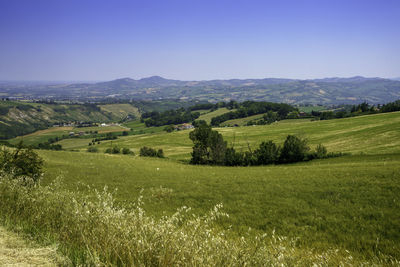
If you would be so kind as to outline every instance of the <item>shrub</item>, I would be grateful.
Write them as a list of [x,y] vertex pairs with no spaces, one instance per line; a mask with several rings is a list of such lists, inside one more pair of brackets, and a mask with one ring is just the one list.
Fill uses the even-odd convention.
[[327,157],[327,151],[326,147],[320,144],[318,146],[317,144],[316,150],[316,154],[317,158],[323,158]]
[[227,148],[227,144],[223,139],[222,135],[217,132],[212,130],[210,125],[205,124],[200,124],[194,131],[190,132],[189,137],[194,143],[191,162],[193,164],[217,164],[222,165],[225,160],[225,152]]
[[134,154],[133,151],[132,151],[128,148],[123,148],[122,150],[122,154]]
[[21,177],[27,177],[31,178],[34,182],[38,181],[42,175],[43,160],[30,148],[23,148],[22,143],[20,143],[15,150],[6,149],[4,146],[0,153],[0,167],[3,172],[11,174],[14,178]]
[[119,148],[115,146],[116,147],[108,148],[105,150],[105,153],[112,154],[119,154],[120,152],[120,148]]
[[87,148],[87,152],[91,152],[94,153],[98,152],[98,148],[93,146]]
[[266,142],[262,142],[259,147],[260,148],[255,151],[255,156],[257,159],[257,164],[260,165],[264,165],[276,163],[279,158],[279,154],[280,150],[278,146],[272,141],[268,141]]
[[140,149],[140,156],[147,157],[156,157],[163,158],[164,156],[163,150],[161,149],[158,150],[148,147],[145,146]]
[[243,157],[243,153],[237,152],[236,152],[234,148],[230,147],[232,148],[227,148],[225,154],[225,160],[224,165],[229,166],[236,166],[243,165],[243,161],[244,161]]
[[165,127],[164,130],[165,131],[169,133],[174,131],[175,129],[174,125],[169,125]]
[[299,138],[299,137],[292,135],[288,135],[285,141],[281,151],[280,157],[279,159],[280,163],[291,163],[296,162],[303,161],[308,158],[307,157],[307,153],[309,150],[309,148],[307,144],[307,140]]

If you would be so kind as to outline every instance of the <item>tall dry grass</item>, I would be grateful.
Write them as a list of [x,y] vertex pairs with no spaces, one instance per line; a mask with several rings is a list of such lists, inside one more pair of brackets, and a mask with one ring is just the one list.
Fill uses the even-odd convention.
[[133,207],[126,209],[116,206],[112,194],[106,190],[100,191],[91,188],[92,194],[87,195],[65,190],[59,181],[47,186],[35,185],[22,185],[21,181],[10,178],[4,174],[0,178],[0,218],[4,224],[18,228],[42,241],[57,243],[60,251],[69,258],[74,265],[117,266],[278,266],[299,266],[345,266],[359,263],[347,252],[332,249],[323,253],[298,248],[295,241],[276,236],[274,233],[255,236],[237,237],[227,229],[223,230],[215,226],[215,222],[228,215],[221,211],[223,205],[217,205],[204,216],[193,215],[189,208],[183,207],[171,216],[165,216],[157,220],[146,214],[140,198]]

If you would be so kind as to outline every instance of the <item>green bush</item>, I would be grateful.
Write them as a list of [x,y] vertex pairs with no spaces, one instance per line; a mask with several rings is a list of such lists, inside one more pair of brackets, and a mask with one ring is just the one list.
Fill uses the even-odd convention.
[[121,148],[119,148],[115,146],[116,147],[108,148],[105,150],[105,153],[110,154],[119,154],[121,150],[119,149]]
[[281,149],[272,142],[274,141],[269,141],[265,142],[262,142],[257,150],[255,151],[255,155],[257,159],[257,164],[260,165],[265,165],[272,164],[276,163],[279,158],[280,150]]
[[133,151],[132,151],[128,148],[123,148],[122,150],[122,154],[134,154]]
[[169,133],[174,131],[175,129],[174,125],[169,125],[165,127],[164,130],[165,131]]
[[93,146],[87,148],[87,152],[91,152],[94,153],[98,152],[98,148]]
[[225,161],[225,155],[227,147],[227,143],[223,139],[222,135],[216,131],[212,130],[211,126],[202,123],[195,128],[195,130],[189,133],[189,137],[194,143],[191,161],[192,164],[214,164],[223,165]]
[[307,159],[307,154],[309,150],[309,148],[307,144],[307,140],[299,138],[299,137],[292,135],[288,135],[283,145],[279,159],[280,164],[281,163],[291,163],[303,161]]
[[161,149],[158,150],[148,147],[145,146],[140,149],[140,156],[147,157],[156,157],[163,158],[164,156],[163,150]]
[[37,182],[43,174],[42,169],[43,165],[43,161],[32,149],[28,148],[23,148],[22,143],[20,143],[17,148],[13,150],[3,147],[0,153],[0,167],[3,172],[8,173],[14,177],[27,177],[31,178],[35,182]]

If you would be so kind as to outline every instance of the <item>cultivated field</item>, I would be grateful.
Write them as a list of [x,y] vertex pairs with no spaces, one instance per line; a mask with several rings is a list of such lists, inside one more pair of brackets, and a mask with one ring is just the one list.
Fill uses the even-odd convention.
[[[61,137],[64,135],[69,135],[70,132],[78,133],[83,132],[97,131],[100,135],[101,134],[112,132],[120,132],[128,130],[125,126],[112,125],[114,126],[94,127],[52,127],[45,130],[41,130],[27,135],[17,137],[9,140],[10,144],[16,144],[22,140],[24,144],[29,145],[47,142],[49,138]],[[88,141],[87,139],[80,139],[78,142],[81,142],[82,145],[85,144],[87,145]],[[77,140],[72,138],[73,142],[77,142]],[[59,143],[63,144],[64,140]],[[69,149],[68,145],[66,148]]]

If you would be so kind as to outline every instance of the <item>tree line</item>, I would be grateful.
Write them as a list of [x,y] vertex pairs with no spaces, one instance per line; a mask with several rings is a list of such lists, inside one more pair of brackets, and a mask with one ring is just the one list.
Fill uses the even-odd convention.
[[228,112],[218,116],[211,118],[211,126],[219,126],[223,122],[234,119],[243,118],[248,117],[253,115],[262,114],[270,112],[274,112],[274,119],[277,120],[283,119],[287,117],[289,113],[293,111],[297,111],[298,109],[288,104],[280,103],[264,102],[247,101],[240,103],[232,102],[237,110]]
[[233,147],[228,147],[227,143],[223,138],[221,134],[211,128],[211,126],[204,123],[197,127],[188,135],[194,144],[190,162],[192,164],[220,165],[229,166],[250,166],[274,164],[284,164],[311,160],[316,159],[332,157],[341,155],[341,153],[328,153],[326,148],[320,144],[312,151],[308,145],[306,140],[293,135],[288,135],[283,145],[279,146],[272,141],[266,141],[261,143],[258,148],[253,151],[250,147],[244,152],[238,151]]
[[191,122],[198,118],[201,114],[198,112],[192,112],[183,108],[181,108],[174,110],[169,110],[162,112],[152,111],[154,112],[147,112],[142,114],[141,122],[144,122],[147,127],[154,126],[159,126],[175,124],[179,124]]
[[349,106],[345,106],[345,107],[335,111],[312,111],[311,114],[312,116],[321,120],[327,120],[331,119],[344,118],[370,114],[385,113],[391,112],[400,111],[400,100],[395,100],[397,101],[387,103],[382,105],[380,104],[376,105],[372,105],[364,101],[364,102],[357,105]]

